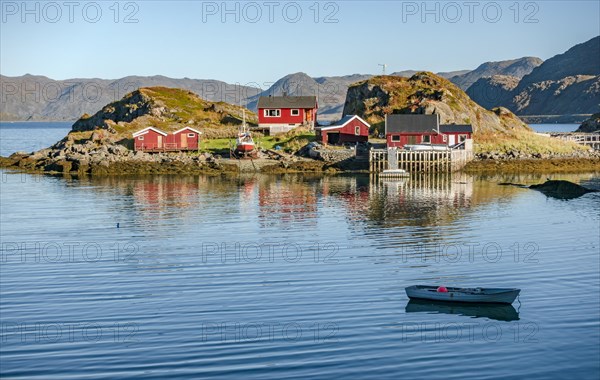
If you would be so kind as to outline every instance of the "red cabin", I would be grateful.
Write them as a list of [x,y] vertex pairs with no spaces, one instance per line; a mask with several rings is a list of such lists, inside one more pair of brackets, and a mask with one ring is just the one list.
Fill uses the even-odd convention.
[[316,127],[316,121],[318,105],[316,96],[269,96],[267,97],[260,97],[258,103],[258,116],[259,128],[267,131],[271,134],[283,133],[302,125],[306,125],[312,128]]
[[176,150],[180,151],[187,150],[198,150],[200,141],[200,132],[190,127],[186,127],[167,135],[167,141],[164,147],[168,150]]
[[472,138],[473,130],[471,125],[458,125],[452,124],[440,125],[439,119],[439,115],[407,114],[395,114],[391,115],[386,115],[385,126],[385,131],[387,146],[392,147],[404,148],[407,145],[425,144],[428,145],[443,145],[452,147],[465,141]]
[[352,143],[367,142],[368,138],[370,125],[357,115],[347,115],[336,123],[329,126],[321,127],[316,127],[316,133],[317,141],[324,143],[322,144],[341,145],[347,143]]
[[167,133],[161,131],[152,127],[148,127],[133,134],[134,142],[134,150],[138,151],[157,150],[163,150],[166,137],[167,137]]

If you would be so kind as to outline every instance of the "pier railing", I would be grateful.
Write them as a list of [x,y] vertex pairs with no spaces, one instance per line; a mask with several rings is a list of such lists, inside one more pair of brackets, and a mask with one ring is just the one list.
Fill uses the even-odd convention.
[[[467,149],[436,151],[432,150],[424,151],[410,151],[398,149],[393,149],[391,154],[396,153],[398,168],[406,170],[410,173],[421,172],[425,173],[432,172],[454,172],[460,170],[470,161],[474,158],[472,149]],[[389,153],[387,149],[372,149],[369,154],[370,170],[373,173],[378,173],[390,168],[388,158]]]
[[588,146],[596,150],[600,150],[600,133],[587,133],[561,132],[539,132],[539,134],[545,135],[554,138],[566,141],[571,141],[583,145]]

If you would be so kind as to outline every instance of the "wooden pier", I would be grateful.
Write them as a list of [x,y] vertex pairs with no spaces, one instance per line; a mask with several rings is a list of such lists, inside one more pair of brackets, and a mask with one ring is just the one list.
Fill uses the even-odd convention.
[[539,134],[545,135],[554,138],[566,141],[570,141],[593,148],[595,150],[600,150],[600,133],[589,133],[561,132],[540,132]]
[[396,154],[398,169],[403,169],[410,173],[453,172],[460,170],[469,162],[474,158],[472,149],[467,149],[436,151],[432,150],[426,151],[410,151],[392,148],[388,150],[384,149],[372,149],[369,154],[370,172],[375,173],[379,173],[388,169],[396,169],[389,166],[388,154]]

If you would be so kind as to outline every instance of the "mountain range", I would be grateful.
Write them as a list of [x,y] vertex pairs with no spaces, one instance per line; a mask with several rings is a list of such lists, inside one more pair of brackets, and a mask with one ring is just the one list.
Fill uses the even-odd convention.
[[475,101],[486,108],[504,106],[520,116],[541,115],[595,114],[600,110],[600,35],[584,43],[576,45],[564,53],[554,56],[533,69],[529,74],[519,78],[513,75],[494,75],[480,78],[467,89],[467,94]]
[[[94,114],[106,104],[121,99],[124,95],[142,87],[160,86],[185,89],[195,93],[204,99],[215,102],[222,101],[236,105],[244,105],[255,112],[259,96],[278,95],[316,95],[319,99],[319,120],[330,121],[339,119],[342,115],[348,87],[355,83],[373,78],[371,74],[355,74],[342,76],[312,77],[305,73],[300,72],[284,76],[267,89],[263,89],[209,79],[171,78],[159,75],[150,77],[130,76],[114,80],[100,79],[79,79],[55,80],[42,76],[27,75],[16,77],[0,76],[0,120],[35,120],[72,121],[84,114]],[[488,109],[498,106],[504,106],[519,115],[591,114],[597,112],[600,95],[600,54],[599,50],[600,36],[544,62],[540,58],[528,57],[496,62],[486,62],[475,69],[436,73],[462,88],[477,103]],[[392,73],[391,76],[412,77],[418,70],[407,70]]]

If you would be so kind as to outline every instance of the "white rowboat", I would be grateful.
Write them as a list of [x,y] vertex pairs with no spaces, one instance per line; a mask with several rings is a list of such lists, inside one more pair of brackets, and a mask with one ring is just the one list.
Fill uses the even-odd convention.
[[410,176],[408,172],[402,169],[387,169],[378,174],[380,178],[391,178],[408,177]]
[[417,285],[406,287],[405,291],[410,299],[422,299],[438,301],[455,302],[482,303],[489,303],[512,304],[519,294],[521,289],[511,288],[464,288],[446,287],[447,292],[439,292],[437,286]]

